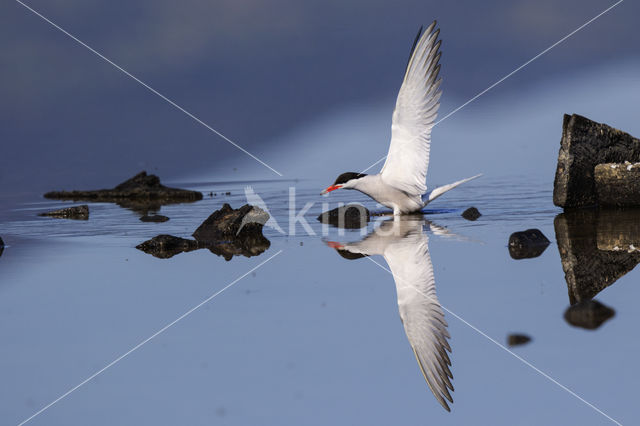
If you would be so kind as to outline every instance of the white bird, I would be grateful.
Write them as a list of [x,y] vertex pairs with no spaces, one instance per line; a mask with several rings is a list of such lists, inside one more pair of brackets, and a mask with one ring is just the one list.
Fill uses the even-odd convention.
[[440,68],[439,61],[441,54],[439,50],[441,42],[438,38],[440,30],[435,30],[435,20],[423,34],[421,27],[414,42],[406,69],[404,79],[398,95],[392,118],[392,135],[389,149],[384,166],[378,174],[371,175],[349,172],[341,174],[332,185],[321,191],[323,195],[337,189],[355,189],[367,195],[386,207],[392,208],[395,215],[416,212],[441,195],[458,186],[480,176],[478,175],[436,188],[427,192],[426,179],[430,152],[431,132],[436,120],[441,92],[439,88],[442,81],[438,76]]
[[341,256],[350,259],[372,255],[382,255],[388,264],[396,285],[399,313],[409,342],[425,380],[435,397],[446,410],[451,411],[446,401],[453,402],[450,392],[454,390],[451,381],[453,377],[450,370],[451,362],[447,352],[452,352],[447,339],[450,337],[442,308],[437,298],[434,274],[429,252],[427,235],[423,231],[423,218],[408,217],[400,220],[387,221],[360,242],[344,244],[333,242],[326,243],[331,247],[336,249]]

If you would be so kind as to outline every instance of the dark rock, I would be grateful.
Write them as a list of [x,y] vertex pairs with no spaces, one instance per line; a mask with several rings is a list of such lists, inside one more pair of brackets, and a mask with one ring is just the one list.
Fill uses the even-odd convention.
[[262,228],[269,218],[268,213],[257,207],[247,204],[237,209],[233,209],[227,202],[221,208],[210,215],[193,233],[193,237],[200,241],[216,241],[228,238],[235,238],[244,235],[257,234],[262,235]]
[[195,230],[193,236],[201,247],[208,248],[212,253],[222,256],[228,261],[234,256],[242,255],[248,257],[259,255],[269,248],[270,242],[262,233],[263,225],[269,220],[269,214],[257,207],[247,204],[237,209],[232,209],[230,205],[225,203],[222,208],[211,215]]
[[169,220],[169,217],[161,215],[145,215],[141,217],[140,216],[140,221],[147,222],[165,222]]
[[567,308],[564,315],[565,320],[571,325],[577,327],[592,330],[599,328],[603,323],[613,317],[616,314],[614,310],[595,300],[585,300]]
[[351,205],[342,206],[323,213],[317,217],[317,220],[323,223],[332,225],[340,228],[353,229],[357,229],[365,227],[370,220],[370,214],[367,208],[358,204],[349,204]]
[[38,214],[41,216],[45,216],[50,217],[70,219],[79,220],[89,220],[89,207],[86,205],[81,205],[52,211]]
[[507,340],[508,346],[514,346],[523,345],[531,341],[532,340],[529,336],[522,334],[509,334]]
[[602,163],[621,163],[625,161],[640,162],[640,141],[628,134],[604,124],[598,123],[581,116],[575,115],[564,115],[562,136],[554,184],[553,201],[555,205],[565,208],[580,207],[596,205],[598,200],[594,175],[596,166]]
[[0,256],[1,256],[5,246],[4,247],[4,242],[0,236]]
[[640,163],[634,163],[627,162],[623,163],[610,163],[600,164],[595,167],[595,184],[598,201],[599,206],[629,207],[632,206],[640,206]]
[[640,261],[640,252],[635,248],[640,246],[640,210],[583,210],[567,211],[555,217],[554,224],[557,244],[567,285],[570,304],[590,299],[634,268]]
[[530,229],[523,231],[514,233],[509,237],[508,247],[510,255],[513,259],[517,259],[534,258],[540,256],[545,250],[550,243],[550,241],[537,229]]
[[482,216],[478,209],[474,207],[471,207],[467,209],[460,215],[465,219],[470,221],[474,221],[476,220],[480,217]]
[[136,248],[144,252],[159,258],[170,258],[177,254],[184,252],[188,252],[199,248],[196,241],[173,236],[171,235],[161,234],[136,246]]
[[227,196],[232,194],[230,193],[232,192],[226,192],[225,195],[227,195]]
[[154,175],[149,175],[144,171],[111,189],[91,190],[57,191],[45,193],[45,198],[67,200],[79,200],[97,202],[113,202],[123,207],[145,214],[150,211],[156,211],[163,205],[168,204],[197,201],[203,199],[202,192],[167,187],[161,184],[159,178]]
[[141,244],[136,248],[160,258],[168,258],[182,252],[186,252],[198,249],[207,249],[216,255],[224,257],[228,262],[232,257],[241,255],[247,257],[260,255],[270,247],[270,242],[262,233],[263,225],[269,218],[269,214],[255,206],[245,205],[238,209],[232,209],[226,202],[222,208],[209,216],[196,230],[193,234],[195,240],[189,240],[167,235],[161,235]]

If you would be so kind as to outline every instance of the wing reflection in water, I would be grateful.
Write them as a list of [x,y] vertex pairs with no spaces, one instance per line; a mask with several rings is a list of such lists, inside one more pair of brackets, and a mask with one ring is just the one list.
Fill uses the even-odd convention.
[[[450,369],[451,363],[448,353],[451,349],[447,340],[450,336],[448,332],[443,310],[437,298],[433,268],[429,253],[428,237],[424,229],[424,224],[431,225],[421,216],[415,216],[386,221],[360,242],[342,244],[329,241],[328,245],[336,249],[341,256],[348,259],[354,259],[366,256],[377,255],[383,256],[391,270],[396,286],[399,312],[409,342],[426,382],[436,398],[446,410],[450,411],[447,401],[453,402],[450,392],[454,390],[451,381],[453,377]],[[432,225],[435,233],[443,232],[443,228]]]
[[591,299],[631,270],[640,262],[640,210],[635,209],[619,210],[581,210],[567,211],[557,216],[554,221],[556,237],[566,281],[571,305]]

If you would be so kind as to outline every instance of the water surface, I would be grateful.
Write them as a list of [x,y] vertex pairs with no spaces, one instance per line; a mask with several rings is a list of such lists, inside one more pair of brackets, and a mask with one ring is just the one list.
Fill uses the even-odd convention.
[[[166,223],[142,223],[138,213],[107,203],[90,204],[90,220],[78,221],[37,217],[39,212],[69,205],[26,193],[5,199],[0,206],[0,235],[7,246],[0,258],[0,337],[4,343],[0,361],[1,391],[0,416],[5,424],[18,424],[198,304],[272,256],[278,254],[219,295],[30,421],[30,424],[213,424],[380,424],[609,424],[613,422],[525,363],[523,359],[620,423],[633,423],[640,411],[634,401],[640,345],[634,337],[640,314],[634,306],[640,292],[632,260],[613,256],[610,241],[633,241],[635,216],[625,218],[597,215],[571,222],[574,231],[563,233],[561,211],[551,204],[551,182],[486,177],[461,187],[432,203],[421,232],[426,234],[438,299],[448,325],[454,403],[449,413],[441,407],[422,376],[399,314],[396,287],[392,275],[366,258],[346,260],[325,242],[358,242],[389,218],[377,217],[363,230],[346,230],[323,226],[314,219],[327,207],[355,200],[374,210],[381,210],[357,192],[336,191],[327,199],[318,195],[328,182],[304,181],[239,182],[197,182],[180,185],[205,192],[204,201],[164,206],[158,212],[172,218]],[[245,203],[244,189],[248,184],[262,197],[286,235],[266,227],[263,232],[272,245],[263,253],[253,257],[238,256],[229,261],[204,249],[159,259],[135,249],[136,245],[161,233],[187,238],[206,217],[227,202],[236,208]],[[592,297],[616,311],[614,316],[594,331],[572,326],[562,316],[577,294],[567,284],[558,242],[573,256],[597,256],[609,275],[599,277],[597,268],[590,276],[608,285]],[[552,242],[538,258],[513,260],[506,246],[511,233],[538,227]],[[301,224],[290,230],[289,204],[290,187],[295,187],[297,212],[308,202],[314,202],[304,216],[315,235],[309,235]],[[533,338],[529,344],[509,348],[520,360],[505,349],[508,334],[521,333]],[[473,204],[484,216],[473,222],[462,219],[460,212]],[[381,255],[370,258],[387,267]]]

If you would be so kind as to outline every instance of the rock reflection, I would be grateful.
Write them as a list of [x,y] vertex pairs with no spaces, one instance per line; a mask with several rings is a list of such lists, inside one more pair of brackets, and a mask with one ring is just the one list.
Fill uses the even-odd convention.
[[591,330],[599,328],[602,324],[615,315],[615,311],[612,309],[595,300],[586,300],[571,306],[565,311],[564,317],[567,322],[573,326]]
[[350,205],[343,206],[324,212],[316,218],[317,220],[325,224],[329,224],[338,228],[351,229],[358,229],[366,227],[368,222],[370,221],[370,213],[367,208],[359,204],[348,204]]
[[640,261],[640,210],[585,210],[567,211],[556,216],[554,223],[557,243],[568,288],[569,300],[571,305],[591,299],[604,289],[634,268]]
[[546,249],[550,243],[550,242],[539,229],[529,229],[528,230],[512,233],[509,239],[508,248],[511,257],[516,260],[523,259],[527,259],[539,257]]
[[511,347],[523,345],[528,343],[532,340],[530,336],[523,334],[516,333],[512,334],[507,335],[507,344]]
[[223,258],[228,261],[235,256],[243,256],[247,257],[258,256],[267,250],[270,246],[270,241],[262,235],[243,235],[230,241],[212,241],[193,239],[187,239],[165,234],[161,234],[136,246],[137,249],[160,259],[167,259],[179,254],[201,249],[207,249],[212,253]]
[[431,225],[420,216],[387,221],[361,241],[353,243],[343,243],[328,242],[343,258],[352,259],[375,255],[382,255],[387,263],[395,281],[400,316],[409,342],[426,382],[436,398],[446,410],[450,411],[447,401],[453,402],[450,392],[453,388],[451,381],[453,377],[450,369],[451,363],[448,353],[451,349],[447,340],[450,336],[448,332],[443,310],[437,298],[433,268],[429,254],[428,237],[423,228],[423,224]]

